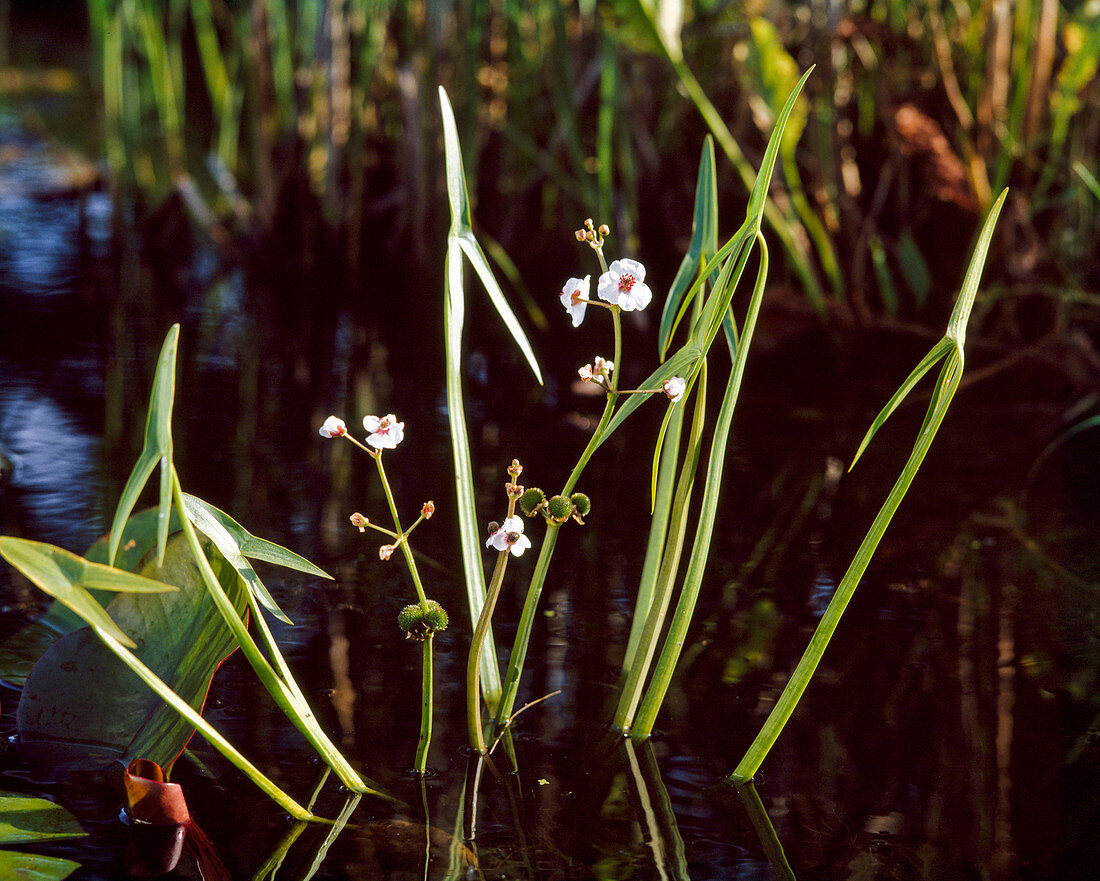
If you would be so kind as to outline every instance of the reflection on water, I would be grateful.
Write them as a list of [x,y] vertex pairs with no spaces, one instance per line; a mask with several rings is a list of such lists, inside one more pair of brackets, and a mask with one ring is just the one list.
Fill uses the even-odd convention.
[[[337,575],[335,584],[274,578],[268,586],[297,626],[271,625],[318,713],[362,769],[403,801],[399,807],[362,801],[342,829],[294,827],[200,740],[174,773],[236,877],[304,878],[324,852],[323,878],[941,878],[1090,878],[1100,860],[1098,649],[1094,446],[1065,443],[1033,480],[1026,519],[1012,513],[1031,466],[1056,430],[1033,414],[1064,402],[1040,399],[1030,414],[1016,404],[1020,387],[1046,388],[1044,368],[999,375],[961,394],[942,439],[882,547],[804,701],[759,778],[755,801],[722,784],[776,697],[898,467],[898,452],[918,427],[920,407],[901,411],[850,476],[843,466],[869,419],[913,360],[906,338],[858,339],[884,375],[881,382],[847,357],[851,342],[817,334],[810,348],[820,359],[805,384],[790,372],[803,352],[777,349],[751,363],[742,416],[736,426],[711,575],[654,743],[637,747],[607,741],[603,728],[629,626],[625,618],[640,562],[645,510],[616,500],[646,498],[648,476],[633,468],[657,425],[648,413],[598,455],[585,484],[596,505],[587,530],[563,534],[519,705],[561,689],[517,720],[514,770],[501,749],[477,788],[477,836],[467,841],[474,806],[465,755],[461,674],[468,635],[448,507],[449,457],[438,407],[438,360],[429,347],[408,356],[400,328],[378,327],[347,310],[307,327],[280,327],[258,307],[246,271],[203,253],[178,280],[182,289],[153,287],[151,313],[185,322],[175,437],[184,484],[236,515],[256,534],[293,546]],[[26,304],[5,314],[0,363],[0,528],[79,550],[101,533],[113,474],[101,454],[105,409],[125,414],[122,450],[138,435],[152,359],[164,330],[157,318],[104,331],[59,309],[88,287],[85,237],[94,240],[96,202],[77,196],[35,201],[0,189],[0,221],[13,230],[0,251],[0,284],[5,302]],[[429,527],[432,592],[452,611],[452,628],[437,639],[437,712],[430,764],[439,773],[422,784],[404,775],[415,750],[419,711],[419,658],[394,625],[411,589],[346,522],[348,511],[382,504],[367,467],[316,442],[315,416],[335,409],[348,415],[395,409],[408,424],[409,441],[386,462],[399,498],[411,504],[433,496],[439,508]],[[475,460],[493,476],[516,453],[546,485],[558,479],[581,446],[592,402],[570,392],[572,365],[557,365],[543,397],[526,386],[489,329],[473,324],[470,394]],[[255,687],[239,657],[228,660],[215,680],[205,714],[264,769],[304,799],[321,776],[308,747]],[[50,851],[83,862],[80,878],[116,878],[125,850],[111,778],[80,776],[50,785],[10,749],[0,759],[0,787],[47,794],[72,809],[91,836]],[[502,645],[511,641],[529,559],[512,565],[497,630]],[[336,818],[346,802],[326,785],[316,808]],[[3,695],[0,725],[10,735],[14,696]],[[38,223],[55,225],[39,241],[18,244]],[[126,382],[104,387],[111,363],[121,364]],[[30,204],[44,206],[34,222],[19,219]]]

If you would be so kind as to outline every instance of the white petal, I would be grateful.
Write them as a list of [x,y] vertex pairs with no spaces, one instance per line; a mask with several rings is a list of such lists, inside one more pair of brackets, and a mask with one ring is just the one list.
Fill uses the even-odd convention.
[[506,518],[501,527],[501,530],[506,533],[517,533],[522,534],[524,531],[524,524],[522,519],[516,515],[511,517]]
[[381,421],[379,417],[372,415],[368,415],[363,418],[363,423],[365,430],[371,433],[375,432],[378,428]]
[[[601,275],[598,281],[597,296],[604,301],[611,303],[617,303],[618,299],[619,274],[613,270]],[[619,263],[617,261],[611,265],[614,267]]]
[[520,535],[515,542],[511,544],[511,553],[517,557],[521,556],[526,549],[531,547],[531,543],[528,537],[524,535]]
[[622,294],[619,301],[620,306],[626,311],[632,311],[644,309],[650,302],[652,298],[652,293],[648,286],[643,283],[637,282],[633,287],[630,292]]
[[645,268],[641,263],[635,260],[626,258],[612,262],[610,270],[621,275],[628,274],[632,276],[638,284],[644,281],[645,275]]

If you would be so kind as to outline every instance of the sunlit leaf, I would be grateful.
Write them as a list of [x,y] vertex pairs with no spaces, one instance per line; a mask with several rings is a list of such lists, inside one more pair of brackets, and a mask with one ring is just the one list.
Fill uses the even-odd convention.
[[[91,631],[84,629],[65,635],[45,653],[28,676],[16,717],[23,742],[42,741],[90,746],[117,756],[130,753],[168,767],[193,733],[193,727],[140,682]],[[136,645],[134,655],[196,710],[201,709],[214,671],[237,644],[210,599],[182,534],[170,540],[162,568],[150,561],[144,573],[179,589],[167,593],[121,594],[89,621],[99,626],[99,615],[111,616],[111,634],[120,630],[131,635]],[[212,565],[241,615],[247,605],[235,571],[215,553]]]
[[143,449],[127,481],[119,501],[111,528],[108,551],[108,562],[113,562],[121,541],[123,529],[154,469],[160,464],[160,478],[157,541],[158,560],[163,560],[168,535],[171,506],[171,469],[173,450],[171,431],[171,420],[175,387],[175,371],[179,329],[177,323],[169,330],[159,355],[148,411]]
[[190,518],[196,528],[210,539],[243,579],[258,601],[280,619],[289,624],[293,623],[280,609],[246,558],[258,559],[315,576],[331,579],[330,575],[304,558],[284,547],[253,536],[230,516],[197,497],[184,494],[185,503]]
[[95,623],[114,635],[120,642],[130,647],[134,645],[126,634],[119,629],[88,590],[97,589],[118,592],[157,594],[174,590],[172,586],[126,571],[95,563],[52,545],[13,537],[0,537],[0,554],[36,585],[87,621]]
[[9,792],[0,792],[0,846],[47,840],[69,839],[86,835],[75,818],[61,806],[48,800]]
[[708,135],[704,142],[698,173],[692,229],[692,236],[686,253],[670,287],[662,312],[658,337],[659,354],[663,358],[669,347],[684,297],[700,269],[714,254],[717,249],[717,186],[713,137]]

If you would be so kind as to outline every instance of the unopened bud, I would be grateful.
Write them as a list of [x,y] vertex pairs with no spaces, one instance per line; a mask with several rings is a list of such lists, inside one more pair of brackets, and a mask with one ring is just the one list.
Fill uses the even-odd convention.
[[358,528],[360,532],[364,532],[367,525],[369,525],[369,519],[360,513],[356,512],[350,516],[351,523]]
[[599,234],[601,237],[605,237],[609,235],[610,231],[609,227],[605,224],[601,224],[598,229]]
[[385,561],[390,559],[395,549],[395,546],[391,544],[380,546],[379,551],[379,556],[381,560]]
[[518,460],[519,459],[513,459],[511,464],[507,469],[509,474],[513,477],[517,477],[521,475],[523,470],[522,466]]
[[575,231],[575,235],[576,239],[580,242],[584,242],[586,239],[586,231],[582,229]]
[[427,501],[422,507],[422,515],[425,520],[431,518],[435,511],[435,506],[433,501]]

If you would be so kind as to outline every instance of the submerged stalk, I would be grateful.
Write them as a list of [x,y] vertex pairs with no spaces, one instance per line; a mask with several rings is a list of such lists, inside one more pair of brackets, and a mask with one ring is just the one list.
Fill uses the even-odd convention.
[[424,636],[422,647],[422,693],[421,697],[422,709],[420,735],[415,760],[415,769],[422,778],[425,774],[427,769],[427,757],[431,742],[433,719],[434,673],[433,660],[433,644],[434,633],[430,631]]

